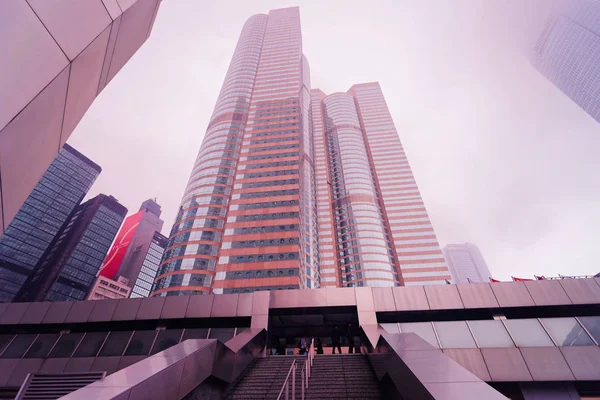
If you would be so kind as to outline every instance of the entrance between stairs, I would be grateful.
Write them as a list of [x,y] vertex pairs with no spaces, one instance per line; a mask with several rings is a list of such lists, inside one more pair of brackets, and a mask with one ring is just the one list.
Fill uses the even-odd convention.
[[300,344],[303,336],[308,344],[314,338],[315,344],[320,343],[324,354],[332,354],[332,332],[336,326],[339,332],[341,349],[343,354],[359,351],[361,344],[358,326],[358,314],[355,306],[344,306],[342,307],[317,307],[274,309],[270,309],[268,342],[269,344],[267,353],[271,355],[298,355],[300,351]]

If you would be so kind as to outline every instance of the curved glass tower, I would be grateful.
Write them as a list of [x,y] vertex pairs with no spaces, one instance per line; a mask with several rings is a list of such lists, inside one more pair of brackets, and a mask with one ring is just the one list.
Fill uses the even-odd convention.
[[203,142],[192,171],[153,289],[153,296],[180,295],[198,293],[233,293],[333,286],[389,286],[445,283],[450,276],[379,85],[375,83],[354,85],[348,92],[328,95],[317,89],[311,90],[309,65],[303,54],[299,9],[294,7],[269,11],[268,15],[254,15],[245,23]]

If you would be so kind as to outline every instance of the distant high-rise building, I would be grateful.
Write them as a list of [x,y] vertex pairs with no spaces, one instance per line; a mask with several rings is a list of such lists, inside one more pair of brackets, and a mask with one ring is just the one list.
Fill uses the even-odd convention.
[[549,20],[546,27],[534,48],[533,57],[533,64],[543,75],[576,103],[594,119],[600,123],[600,2],[596,0],[577,0],[569,3],[563,12]]
[[128,216],[118,234],[116,239],[105,260],[100,271],[99,275],[105,278],[116,280],[120,277],[125,277],[129,282],[133,286],[137,280],[155,236],[156,232],[160,232],[163,226],[163,222],[160,218],[161,212],[161,207],[153,200],[149,199],[142,203],[139,211],[135,214]]
[[454,283],[467,283],[490,282],[491,274],[480,251],[477,246],[471,243],[464,243],[462,244],[450,244],[444,247],[443,252],[449,268]]
[[130,297],[148,297],[151,293],[154,281],[157,275],[161,260],[167,244],[167,238],[158,232],[155,232],[154,236],[151,242],[142,265],[142,267],[134,284]]
[[114,280],[99,276],[91,288],[88,295],[87,300],[94,300],[117,299],[128,298],[131,292],[128,279],[120,276],[117,280]]
[[0,238],[0,302],[10,302],[18,292],[74,210],[80,203],[101,171],[99,166],[70,146],[65,144],[17,213]]
[[111,196],[100,194],[77,207],[66,226],[44,255],[38,266],[25,283],[20,293],[15,297],[15,301],[73,301],[85,299],[91,287],[114,238],[128,210]]
[[318,90],[311,90],[309,65],[303,53],[299,11],[295,7],[275,10],[250,17],[244,26],[194,166],[155,282],[153,296],[202,293],[230,293],[329,286],[382,286],[443,284],[450,276],[381,90],[377,83],[355,85],[346,93],[334,93],[328,96]]
[[42,176],[96,97],[149,37],[161,0],[85,0],[60,2],[34,1],[0,1],[0,48],[6,49],[0,59],[0,191],[0,234],[4,232]]

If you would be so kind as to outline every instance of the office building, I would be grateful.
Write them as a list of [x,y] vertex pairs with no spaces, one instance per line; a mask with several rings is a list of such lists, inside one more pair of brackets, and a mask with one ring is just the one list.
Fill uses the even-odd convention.
[[253,16],[245,23],[182,200],[156,280],[153,295],[160,296],[207,293],[231,293],[301,288],[440,284],[450,277],[446,265],[379,85],[375,83],[354,85],[347,93],[334,93],[328,96],[317,90],[311,90],[309,64],[303,54],[299,8],[284,8]]
[[[45,390],[67,395],[64,400],[113,399],[148,400],[271,398],[285,398],[284,381],[295,374],[295,398],[316,399],[340,399],[531,400],[542,399],[573,400],[597,398],[600,394],[600,279],[591,278],[536,281],[401,287],[366,287],[268,291],[250,293],[134,298],[105,301],[0,304],[0,369],[0,393],[11,399],[21,387],[26,399],[29,392],[41,393]],[[306,387],[306,357],[264,356],[266,352],[297,353],[298,341],[306,333],[322,342],[325,355],[315,355]],[[353,342],[358,354],[332,355],[330,336],[333,326],[350,322],[355,326]],[[349,340],[342,341],[342,350],[347,353]],[[291,398],[292,380],[288,380],[288,398]],[[289,373],[293,361],[297,372]],[[282,338],[275,347],[272,338]]]
[[39,264],[23,286],[19,294],[15,297],[15,301],[73,301],[82,300],[86,298],[114,238],[127,212],[126,208],[117,201],[114,197],[100,194],[77,207],[64,229],[43,256]]
[[153,284],[158,272],[159,266],[167,244],[167,238],[159,232],[155,232],[143,262],[141,269],[133,286],[131,294],[131,297],[148,297],[152,291]]
[[115,299],[128,298],[131,292],[128,279],[120,276],[116,281],[111,279],[99,276],[90,290],[87,300],[96,300]]
[[532,59],[532,63],[545,77],[593,118],[600,123],[600,2],[593,0],[579,0],[568,3],[560,13],[549,20],[534,49]]
[[491,277],[490,271],[480,251],[477,246],[471,243],[463,243],[461,244],[450,244],[444,247],[443,252],[451,274],[453,283],[472,283],[489,282]]
[[[153,245],[155,234],[161,231],[164,222],[160,219],[161,207],[154,200],[150,199],[143,202],[138,212],[127,217],[117,236],[115,241],[104,261],[101,269],[99,275],[105,278],[111,279],[115,281],[120,277],[125,277],[132,286],[136,283],[139,275],[147,258],[149,250]],[[156,277],[154,273],[152,280]]]
[[0,238],[0,302],[11,302],[50,245],[59,233],[75,209],[80,203],[101,171],[100,167],[69,145],[65,144],[27,198]]
[[0,174],[0,234],[6,229],[95,98],[114,77],[150,35],[161,0],[96,0],[51,2],[35,0],[0,1],[0,48],[6,49],[0,60]]

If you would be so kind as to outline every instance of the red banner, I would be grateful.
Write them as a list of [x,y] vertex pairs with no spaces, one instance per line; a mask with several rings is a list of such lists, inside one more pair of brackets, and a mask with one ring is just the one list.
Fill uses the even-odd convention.
[[516,282],[523,281],[532,281],[535,279],[526,278],[522,278],[512,277],[513,281],[518,281]]
[[494,283],[501,282],[501,281],[490,277],[490,282]]
[[134,236],[140,221],[145,212],[144,210],[141,211],[126,218],[124,223],[120,230],[114,243],[100,269],[100,276],[112,279],[116,276],[129,246]]

